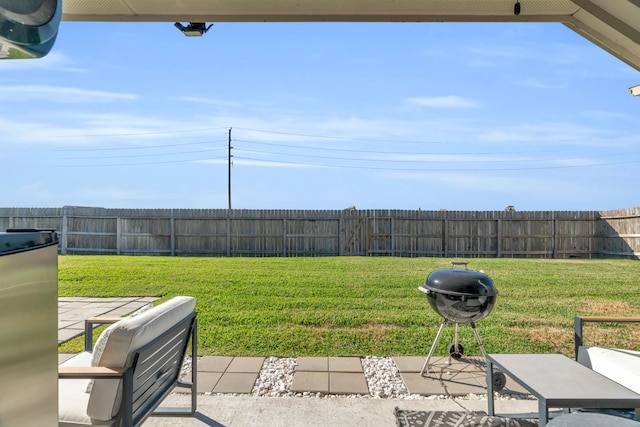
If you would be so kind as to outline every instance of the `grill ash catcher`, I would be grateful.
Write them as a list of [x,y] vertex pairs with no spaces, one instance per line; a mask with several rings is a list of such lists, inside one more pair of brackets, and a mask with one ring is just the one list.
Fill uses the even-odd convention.
[[[443,319],[420,374],[424,376],[431,366],[430,361],[440,340],[442,334],[446,326],[452,321],[455,325],[455,331],[454,342],[449,345],[447,349],[449,356],[448,365],[451,365],[451,358],[458,360],[463,357],[464,349],[459,342],[459,324],[469,324],[483,355],[486,360],[486,352],[475,323],[488,315],[494,307],[497,297],[498,291],[493,282],[484,272],[473,270],[467,268],[468,262],[451,262],[451,267],[436,269],[429,274],[424,284],[417,288],[425,294],[430,305]],[[498,391],[502,389],[506,382],[506,377],[500,372],[494,372],[494,390]],[[485,366],[479,366],[483,371]]]

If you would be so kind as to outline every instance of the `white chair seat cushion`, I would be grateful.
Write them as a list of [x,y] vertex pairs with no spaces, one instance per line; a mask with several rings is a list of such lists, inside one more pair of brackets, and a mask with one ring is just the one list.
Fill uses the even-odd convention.
[[[113,421],[102,421],[92,420],[87,414],[87,406],[89,399],[89,395],[85,391],[90,380],[88,379],[60,379],[58,382],[58,399],[59,427],[76,427],[80,425],[94,425],[109,426],[113,425]],[[60,366],[73,367],[89,367],[91,364],[92,353],[88,352],[82,352],[61,364]]]
[[637,393],[640,393],[640,352],[636,351],[609,348],[580,346],[578,353],[578,362],[607,377],[612,380]]
[[[117,322],[117,327],[113,328],[104,347],[98,366],[115,368],[128,367],[132,365],[135,351],[155,339],[194,311],[195,307],[195,297],[177,296],[134,317],[128,317]],[[87,412],[88,416],[96,420],[110,421],[115,416],[120,408],[121,393],[120,380],[106,379],[95,379],[88,401]]]

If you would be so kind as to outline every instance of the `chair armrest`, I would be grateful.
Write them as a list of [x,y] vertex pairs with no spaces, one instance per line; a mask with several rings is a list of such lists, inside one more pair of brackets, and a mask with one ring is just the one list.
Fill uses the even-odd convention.
[[125,317],[119,316],[100,316],[98,317],[93,317],[86,319],[85,320],[85,324],[87,323],[98,324],[111,324],[123,319]]
[[102,317],[94,317],[85,319],[85,351],[92,351],[93,345],[93,325],[112,324],[117,322],[123,319],[123,317],[115,316],[106,316]]
[[595,316],[576,316],[574,319],[574,332],[575,354],[575,359],[578,360],[578,350],[583,344],[583,323],[640,323],[640,317],[617,317]]
[[610,322],[614,323],[618,322],[622,323],[623,322],[640,322],[640,317],[618,317],[596,316],[577,316],[576,318],[582,319],[582,322]]
[[58,377],[61,378],[73,379],[90,378],[118,378],[123,376],[126,369],[124,368],[91,367],[72,367],[74,366],[64,367],[60,366],[58,369]]

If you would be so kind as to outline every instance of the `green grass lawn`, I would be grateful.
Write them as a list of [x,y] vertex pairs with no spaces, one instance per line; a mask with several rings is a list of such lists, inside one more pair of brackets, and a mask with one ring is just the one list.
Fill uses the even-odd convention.
[[[60,256],[59,261],[59,296],[103,297],[124,296],[154,296],[166,299],[178,295],[195,296],[199,315],[199,353],[205,355],[262,356],[363,356],[427,355],[441,321],[418,288],[433,269],[449,266],[451,259],[433,258],[360,257],[283,258],[195,258],[104,256]],[[494,281],[499,291],[497,302],[491,314],[477,324],[487,352],[561,352],[571,356],[573,349],[573,316],[578,315],[640,316],[640,262],[623,260],[568,260],[472,259],[468,268],[485,271]],[[591,343],[640,350],[640,327],[607,325],[596,328],[589,324],[585,333]],[[467,355],[481,355],[470,328],[462,324],[460,338]],[[453,336],[453,327],[448,327],[436,353],[442,355]],[[81,338],[62,345],[61,351],[79,351],[82,347]]]

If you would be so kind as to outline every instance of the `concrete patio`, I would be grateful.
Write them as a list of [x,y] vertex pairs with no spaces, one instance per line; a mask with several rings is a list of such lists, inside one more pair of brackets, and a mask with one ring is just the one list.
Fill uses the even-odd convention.
[[[144,423],[150,426],[198,425],[219,426],[327,426],[338,425],[361,426],[395,426],[394,409],[428,410],[487,411],[486,398],[468,399],[469,394],[481,395],[486,393],[484,362],[482,358],[463,359],[449,364],[447,358],[435,358],[428,376],[419,375],[426,358],[422,357],[393,357],[394,362],[407,392],[402,398],[377,398],[370,393],[360,357],[295,357],[295,370],[289,387],[289,397],[257,397],[254,387],[267,358],[263,357],[202,356],[198,358],[198,412],[194,418],[167,418],[153,417]],[[59,298],[59,343],[84,334],[84,319],[99,316],[120,316],[128,314],[151,302],[156,298]],[[537,401],[528,399],[512,399],[496,401],[496,411],[507,413],[532,413],[537,411]],[[188,406],[189,396],[178,389],[166,400],[169,406]],[[503,393],[517,395],[523,392],[513,381],[508,381]],[[59,363],[72,355],[59,354]]]

